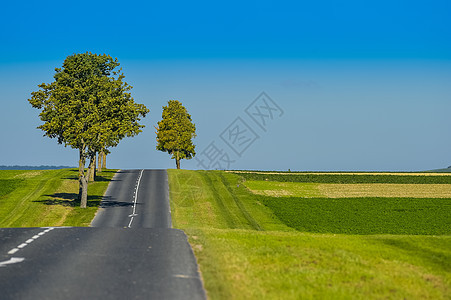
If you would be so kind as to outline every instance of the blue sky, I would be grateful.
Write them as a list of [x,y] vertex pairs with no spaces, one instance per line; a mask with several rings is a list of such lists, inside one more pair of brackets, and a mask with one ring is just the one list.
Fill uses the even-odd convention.
[[[323,1],[309,2],[295,1],[155,2],[120,1],[34,2],[23,1],[3,4],[0,26],[0,100],[2,107],[0,114],[1,134],[0,165],[77,165],[77,152],[44,137],[36,128],[40,123],[37,110],[31,108],[27,100],[40,83],[53,81],[54,67],[59,67],[68,55],[83,52],[106,53],[118,58],[136,101],[150,108],[150,115],[142,121],[147,127],[136,137],[122,141],[109,157],[109,166],[116,168],[172,168],[174,164],[168,155],[155,150],[154,126],[161,117],[161,108],[169,99],[178,99],[187,107],[197,126],[198,136],[195,141],[200,159],[212,141],[222,155],[229,154],[231,169],[312,170],[422,170],[451,166],[451,17],[451,3],[447,1]],[[284,112],[269,121],[265,132],[246,114],[245,109],[264,91]],[[258,137],[238,156],[220,136],[239,116]],[[182,161],[182,167],[195,169],[200,167],[197,160]]]

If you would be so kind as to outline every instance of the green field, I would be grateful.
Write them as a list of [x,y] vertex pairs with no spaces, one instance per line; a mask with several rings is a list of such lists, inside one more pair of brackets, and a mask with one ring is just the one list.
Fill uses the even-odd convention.
[[373,183],[402,184],[451,184],[451,177],[450,173],[425,173],[421,175],[417,173],[377,173],[373,174],[369,173],[305,173],[271,172],[267,173],[263,172],[231,172],[239,175],[246,180],[269,181],[285,182],[324,183],[354,184]]
[[96,213],[98,206],[110,180],[116,171],[113,170],[102,171],[97,178],[98,182],[89,183],[88,209],[80,209],[77,198],[78,190],[78,169],[61,169],[59,170],[4,170],[0,171],[0,227],[33,227],[56,226],[88,226]]
[[[261,181],[260,186],[280,176],[292,176],[275,174],[270,180],[265,173],[262,177],[216,171],[202,171],[168,170],[173,226],[185,230],[198,260],[208,294],[211,299],[386,299],[451,299],[451,271],[450,198],[320,198],[273,196],[263,196],[251,192],[246,185],[246,180]],[[359,183],[416,184],[448,184],[448,179],[427,178],[415,175],[380,175],[377,179],[364,175],[326,175],[302,176],[298,174],[295,182],[306,182],[355,184]]]
[[451,235],[451,199],[397,198],[343,198],[339,199],[321,198],[277,198],[263,197],[262,203],[271,208],[276,216],[287,225],[303,232],[334,233],[359,234],[403,234],[426,235]]
[[[451,184],[419,184],[367,183],[363,184],[357,183],[350,184],[299,182],[284,182],[247,180],[243,184],[255,194],[273,197],[261,197],[261,202],[272,210],[277,217],[287,225],[300,231],[308,232],[329,233],[364,234],[409,234],[438,235],[451,234]],[[418,176],[410,176],[411,182],[419,182]]]

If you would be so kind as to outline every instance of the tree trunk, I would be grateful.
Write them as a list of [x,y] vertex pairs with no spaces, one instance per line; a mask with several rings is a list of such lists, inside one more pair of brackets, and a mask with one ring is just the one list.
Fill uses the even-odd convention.
[[86,177],[87,182],[89,182],[91,177],[91,160],[88,165]]
[[86,208],[87,206],[87,197],[88,187],[88,183],[85,176],[82,176],[81,178],[80,176],[81,194],[80,207],[82,208]]
[[85,163],[82,155],[82,151],[80,148],[79,155],[79,172],[78,170],[79,187],[78,200],[81,201],[82,191],[81,177],[84,175],[84,163]]
[[100,153],[99,151],[98,160],[98,167],[97,171],[100,172],[102,171],[102,165],[103,151],[101,151]]
[[95,181],[95,177],[96,167],[95,169],[96,161],[96,155],[94,154],[95,155],[90,157],[90,161],[88,169],[88,182],[93,182]]
[[79,160],[79,169],[78,176],[79,178],[84,175],[84,170],[85,160],[83,156],[82,155],[82,150],[80,150],[79,153],[80,153]]
[[106,154],[107,153],[103,152],[103,158],[102,165],[102,169],[106,169]]
[[83,149],[79,149],[79,156],[80,154],[79,161],[79,193],[78,197],[80,201],[80,207],[82,208],[86,208],[87,204],[87,193],[88,187],[86,178],[84,174],[85,158],[83,154]]
[[179,151],[177,151],[176,158],[176,165],[177,169],[180,169],[180,160]]
[[95,155],[93,158],[92,168],[93,172],[93,180],[94,182],[97,175],[97,171],[96,166],[97,158]]

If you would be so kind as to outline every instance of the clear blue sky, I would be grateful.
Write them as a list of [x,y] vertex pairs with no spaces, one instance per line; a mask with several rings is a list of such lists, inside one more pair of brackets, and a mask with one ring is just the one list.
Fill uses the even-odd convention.
[[[35,128],[40,124],[37,111],[26,102],[39,83],[53,81],[54,67],[59,67],[68,55],[83,52],[106,53],[118,58],[136,101],[144,104],[152,111],[142,122],[147,126],[139,136],[122,141],[109,157],[109,166],[116,168],[171,168],[175,165],[168,155],[155,150],[154,126],[161,119],[161,108],[169,99],[178,99],[187,107],[197,126],[198,136],[195,140],[199,159],[211,142],[234,162],[228,166],[233,169],[299,170],[423,170],[451,166],[451,1],[377,1],[236,1],[219,2],[205,1],[74,1],[27,1],[3,3],[0,21],[0,118],[1,132],[0,165],[77,165],[77,152],[59,145]],[[244,110],[264,91],[284,113],[277,112],[263,130]],[[232,147],[226,143],[239,117],[254,134],[235,141]],[[182,167],[194,169],[200,168],[198,161],[182,161]]]

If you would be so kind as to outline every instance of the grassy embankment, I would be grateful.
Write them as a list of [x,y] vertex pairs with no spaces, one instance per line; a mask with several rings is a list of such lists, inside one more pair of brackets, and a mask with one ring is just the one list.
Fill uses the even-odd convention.
[[[319,177],[312,176],[286,179],[285,175],[257,178],[252,174],[235,174],[216,171],[203,171],[169,170],[172,215],[174,227],[183,229],[187,233],[199,262],[208,294],[211,299],[344,299],[384,298],[393,299],[451,299],[451,198],[438,198],[433,185],[442,184],[446,194],[451,184],[451,176],[446,179],[433,176],[429,179],[394,175],[372,175],[356,178],[349,173],[345,176]],[[366,197],[365,188],[348,196],[346,189],[339,192],[348,198],[327,198],[319,187],[320,184],[359,184],[370,185],[376,183],[382,185],[402,184],[407,186],[388,187],[384,197],[376,198],[371,194],[383,186],[368,186],[372,198]],[[403,188],[409,190],[409,184],[417,184],[423,187],[420,197],[403,198],[401,193]],[[277,185],[288,180],[292,186]]]
[[79,201],[77,200],[78,188],[78,169],[62,169],[60,170],[8,170],[0,171],[0,227],[32,227],[55,226],[88,226],[96,213],[98,206],[110,180],[116,171],[114,170],[107,170],[98,174],[97,181],[89,184],[88,208],[84,209],[79,208]]

